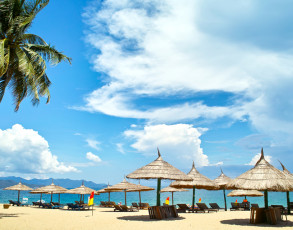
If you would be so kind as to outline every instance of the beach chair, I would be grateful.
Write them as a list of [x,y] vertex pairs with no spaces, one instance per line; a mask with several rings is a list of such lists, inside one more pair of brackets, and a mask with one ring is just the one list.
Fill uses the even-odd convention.
[[32,202],[33,206],[40,206],[40,202]]
[[25,197],[24,196],[20,205],[21,206],[28,206],[29,205],[28,200],[29,199]]
[[122,205],[120,206],[122,210],[123,211],[127,211],[125,212],[131,211],[131,212],[135,211],[139,211],[137,208],[133,207],[127,207],[126,205]]
[[251,207],[255,208],[259,208],[259,205],[257,204],[251,204]]
[[139,209],[139,207],[137,203],[132,203],[132,206],[138,209]]
[[21,203],[17,201],[15,201],[9,200],[9,204],[14,205],[12,206],[17,205],[15,206],[20,206]]
[[146,210],[150,207],[149,203],[141,203],[141,209],[146,209]]
[[240,204],[235,202],[231,202],[231,206],[230,211],[243,210],[245,210],[239,206],[241,205]]
[[100,202],[100,206],[102,207],[106,207],[107,206],[106,203],[107,202],[101,201]]
[[249,212],[250,208],[250,202],[243,202],[241,203],[240,204],[240,208],[243,208],[244,210],[248,210]]
[[210,212],[214,212],[212,211],[217,212],[218,210],[219,209],[208,208],[208,206],[204,203],[196,203],[197,207],[198,205],[199,210],[196,210],[196,212],[201,211],[206,212],[207,210],[208,214]]
[[220,209],[225,210],[225,208],[220,208],[218,204],[216,203],[209,203],[209,204],[212,209],[215,209],[222,210]]
[[114,212],[117,211],[123,211],[123,210],[120,205],[116,205],[115,203],[114,208]]
[[58,203],[60,202],[51,202],[51,203],[53,207],[51,208],[63,208],[64,206],[65,205]]
[[115,207],[113,206],[117,204],[116,203],[112,201],[110,201],[108,205],[108,207]]
[[178,207],[177,212],[186,213],[186,211],[191,212],[192,210],[193,209],[189,207],[185,204],[177,204],[179,208]]
[[78,205],[80,204],[67,203],[68,209],[76,210],[80,210],[83,209],[83,206]]

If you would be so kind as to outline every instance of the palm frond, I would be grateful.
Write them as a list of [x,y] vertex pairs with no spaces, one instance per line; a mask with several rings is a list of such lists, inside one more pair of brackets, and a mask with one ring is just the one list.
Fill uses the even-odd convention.
[[71,65],[71,60],[73,60],[69,57],[68,57],[54,48],[53,46],[47,45],[40,45],[28,44],[27,47],[32,50],[40,54],[44,59],[48,61],[53,65],[55,65],[61,62],[62,61],[66,61],[70,63]]
[[20,39],[21,43],[24,44],[28,43],[31,44],[47,45],[48,45],[42,38],[34,34],[23,34]]

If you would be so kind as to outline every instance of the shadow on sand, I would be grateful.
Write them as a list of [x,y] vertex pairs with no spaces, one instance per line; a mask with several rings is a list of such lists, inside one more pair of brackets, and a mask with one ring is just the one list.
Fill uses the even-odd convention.
[[0,213],[0,219],[8,217],[16,217],[20,216],[18,215],[23,213],[13,214],[9,213],[11,214],[5,213]]
[[128,216],[118,217],[116,218],[120,220],[133,221],[142,221],[146,222],[163,221],[176,221],[185,219],[184,217],[172,218],[165,219],[161,220],[154,219],[150,219],[149,215],[137,215],[133,216]]
[[286,221],[281,221],[276,225],[264,224],[250,224],[250,219],[249,218],[245,219],[232,219],[219,221],[223,224],[239,226],[247,226],[252,227],[252,226],[256,228],[259,227],[268,227],[266,228],[274,227],[272,228],[281,227],[293,227],[293,222],[288,220]]

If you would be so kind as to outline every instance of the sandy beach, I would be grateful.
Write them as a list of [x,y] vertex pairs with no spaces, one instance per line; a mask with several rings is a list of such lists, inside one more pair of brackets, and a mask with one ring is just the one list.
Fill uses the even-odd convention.
[[7,230],[40,230],[44,229],[49,230],[56,230],[60,229],[65,230],[72,230],[111,229],[115,230],[120,229],[170,229],[257,229],[265,229],[269,228],[272,229],[280,227],[287,228],[293,228],[293,216],[288,216],[288,220],[280,222],[278,225],[269,225],[265,224],[253,225],[249,224],[249,218],[250,212],[246,211],[222,211],[215,213],[180,213],[178,219],[158,220],[150,220],[146,210],[141,210],[138,212],[114,212],[112,208],[104,208],[96,207],[92,215],[92,210],[80,211],[75,211],[64,209],[57,210],[45,209],[34,207],[11,207],[5,210],[1,204],[0,219],[0,229]]

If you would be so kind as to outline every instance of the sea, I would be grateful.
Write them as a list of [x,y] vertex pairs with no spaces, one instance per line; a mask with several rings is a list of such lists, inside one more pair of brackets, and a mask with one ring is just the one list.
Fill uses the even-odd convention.
[[[218,203],[220,207],[224,207],[223,190],[214,191],[200,190],[195,189],[195,203],[198,203],[200,198],[202,203]],[[285,192],[268,192],[268,199],[269,205],[280,205],[287,206],[287,200]],[[192,191],[191,189],[185,192],[174,192],[173,194],[174,204],[181,204],[179,203],[192,204]],[[0,203],[9,203],[8,200],[17,200],[18,196],[18,191],[0,190]],[[156,190],[152,190],[154,191],[141,192],[141,203],[149,203],[152,207],[152,205],[156,205]],[[60,194],[60,203],[64,204],[69,203],[74,203],[74,201],[80,200],[80,196],[76,194]],[[40,200],[40,194],[30,194],[29,191],[20,191],[20,202],[24,198],[28,198],[28,203],[35,202]],[[110,195],[110,200],[115,202],[125,204],[125,196],[124,192],[112,192]],[[127,205],[130,206],[134,202],[139,203],[139,192],[127,192]],[[99,205],[101,201],[109,201],[109,193],[102,193],[102,194],[94,196],[94,204]],[[264,197],[247,197],[247,200],[251,203],[257,203],[260,207],[264,207]],[[245,197],[226,197],[227,201],[227,207],[230,208],[231,206],[231,202],[242,202]],[[161,204],[165,202],[169,196],[170,204],[172,204],[172,193],[161,193]],[[52,196],[48,194],[43,194],[42,197],[43,202],[50,202]],[[59,194],[53,194],[53,201],[58,202],[59,198]],[[89,195],[85,195],[85,202],[88,202]],[[290,196],[293,202],[293,195],[290,191]],[[231,191],[226,190],[226,195]]]

